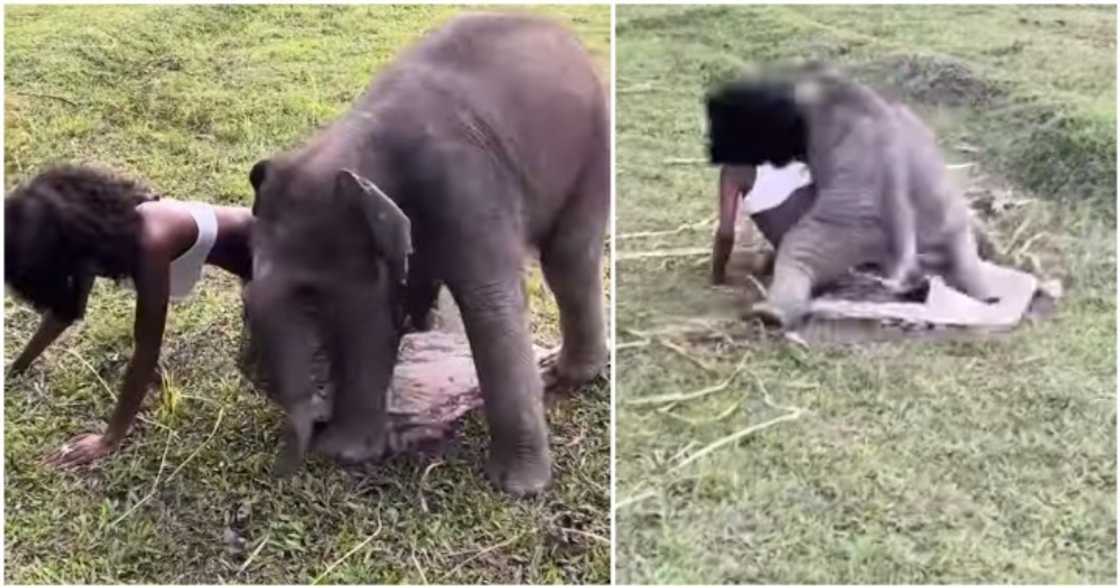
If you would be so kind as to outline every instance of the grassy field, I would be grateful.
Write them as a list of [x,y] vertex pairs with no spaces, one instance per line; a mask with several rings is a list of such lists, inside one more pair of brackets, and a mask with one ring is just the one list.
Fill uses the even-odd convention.
[[[645,7],[617,8],[617,316],[618,324],[617,571],[623,583],[1112,583],[1116,580],[1115,7]],[[991,220],[997,239],[1012,262],[1063,283],[1065,293],[1053,318],[1021,326],[1010,337],[968,342],[913,342],[810,349],[774,343],[692,343],[680,338],[643,345],[641,333],[679,325],[736,295],[709,286],[706,256],[621,260],[627,253],[710,246],[717,173],[704,162],[703,87],[748,62],[797,57],[821,58],[849,67],[868,82],[904,97],[938,129],[950,163],[977,163],[967,182],[970,195],[994,194],[1025,202]],[[747,368],[723,391],[667,409],[633,403],[644,396],[695,391],[727,380],[741,360]],[[687,459],[723,436],[771,423],[693,462]],[[626,238],[633,233],[670,230],[695,223],[671,235]]]
[[[63,473],[40,465],[39,459],[77,433],[102,430],[131,351],[132,292],[99,282],[85,321],[45,354],[24,377],[5,383],[5,580],[10,583],[394,583],[576,583],[609,581],[609,388],[601,383],[549,408],[557,484],[536,500],[514,501],[492,490],[481,474],[487,440],[482,420],[472,415],[457,442],[440,457],[401,458],[364,474],[348,473],[319,459],[292,480],[277,482],[269,474],[280,424],[279,411],[242,385],[235,369],[240,307],[236,280],[210,272],[193,299],[172,309],[161,360],[168,378],[161,398],[154,398],[122,451],[93,470]],[[248,169],[257,160],[294,144],[347,107],[399,48],[460,10],[453,7],[137,7],[23,7],[6,9],[5,182],[7,190],[53,161],[96,162],[142,179],[173,198],[249,205]],[[610,9],[603,7],[541,7],[533,9],[569,22],[588,45],[609,80]],[[36,315],[9,297],[5,298],[5,363],[11,361],[34,329]],[[541,343],[556,344],[555,309],[539,280],[533,280],[533,325]]]

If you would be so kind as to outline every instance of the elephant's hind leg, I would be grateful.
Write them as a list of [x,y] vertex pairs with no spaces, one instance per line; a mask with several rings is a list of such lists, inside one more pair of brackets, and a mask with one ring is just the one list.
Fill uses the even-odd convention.
[[558,360],[545,373],[546,388],[578,386],[589,381],[603,371],[608,357],[602,276],[603,245],[609,217],[609,152],[605,148],[601,157],[594,158],[585,174],[578,193],[571,198],[568,206],[558,218],[552,233],[542,248],[542,267],[547,282],[555,297],[559,310],[562,345]]

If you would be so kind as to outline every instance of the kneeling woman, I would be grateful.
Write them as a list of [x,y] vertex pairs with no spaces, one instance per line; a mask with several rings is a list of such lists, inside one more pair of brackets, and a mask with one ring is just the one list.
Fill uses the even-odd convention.
[[250,228],[252,215],[248,208],[218,206],[159,198],[143,185],[93,168],[66,166],[49,169],[16,189],[5,201],[5,281],[17,295],[43,313],[40,327],[10,368],[10,375],[18,375],[73,323],[82,318],[95,277],[132,280],[137,293],[134,327],[135,347],[114,412],[104,433],[79,435],[46,459],[54,465],[71,466],[92,462],[116,449],[131,427],[148,386],[154,383],[169,301],[188,296],[206,264],[217,266],[247,281],[251,276]]

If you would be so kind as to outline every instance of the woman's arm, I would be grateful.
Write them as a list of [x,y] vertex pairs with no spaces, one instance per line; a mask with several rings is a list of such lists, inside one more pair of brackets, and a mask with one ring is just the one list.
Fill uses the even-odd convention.
[[169,302],[169,274],[170,256],[163,252],[164,247],[156,247],[154,251],[148,247],[134,278],[138,297],[134,326],[135,349],[125,375],[123,387],[105,434],[87,434],[76,437],[46,460],[51,464],[66,467],[88,463],[106,455],[117,448],[128,432],[140,408],[144,396],[157,367]]
[[750,191],[755,181],[756,170],[754,166],[737,166],[726,165],[721,168],[718,191],[719,214],[718,225],[713,245],[712,270],[712,281],[715,285],[724,283],[726,266],[734,245],[736,225],[740,200],[743,194]]
[[[43,315],[38,329],[9,369],[9,377],[14,377],[23,373],[38,356],[56,340],[75,321],[63,319],[50,311],[46,311]],[[78,278],[79,308],[84,311],[95,276],[91,274],[82,274]]]
[[149,263],[147,268],[142,268],[137,285],[138,300],[134,325],[135,350],[127,371],[122,392],[106,432],[106,436],[112,443],[119,443],[131,427],[147,389],[156,371],[166,319],[169,299],[169,262]]

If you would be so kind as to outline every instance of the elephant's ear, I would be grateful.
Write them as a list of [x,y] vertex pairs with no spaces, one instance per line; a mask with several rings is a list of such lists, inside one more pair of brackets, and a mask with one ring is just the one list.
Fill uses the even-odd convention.
[[257,205],[260,194],[260,189],[266,176],[270,161],[266,159],[257,162],[251,169],[249,175],[249,179],[254,191],[254,197],[251,212],[255,216],[257,212]]
[[393,201],[371,181],[350,170],[341,170],[337,176],[337,189],[342,196],[356,201],[363,213],[380,252],[388,259],[395,281],[405,283],[408,271],[408,256],[413,252],[411,238],[411,224],[409,219]]
[[267,158],[259,161],[252,167],[249,175],[250,183],[255,191],[259,191],[262,184],[265,178],[270,162]]

